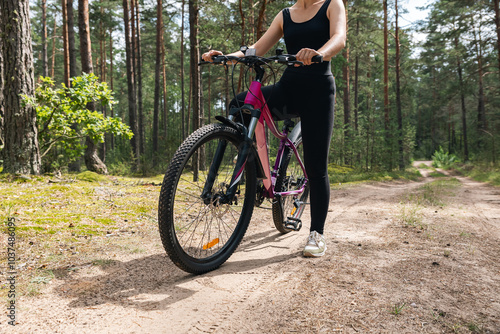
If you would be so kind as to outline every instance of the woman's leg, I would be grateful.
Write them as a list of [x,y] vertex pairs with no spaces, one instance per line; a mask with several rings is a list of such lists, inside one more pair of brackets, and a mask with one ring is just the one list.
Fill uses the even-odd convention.
[[[265,99],[266,103],[270,110],[272,115],[277,119],[284,119],[288,118],[297,117],[297,114],[291,114],[286,105],[286,95],[282,85],[278,82],[277,84],[262,87],[261,89]],[[246,91],[239,94],[230,102],[229,109],[236,107],[240,107],[244,105],[244,101],[248,91]],[[249,120],[249,116],[245,117],[245,125]],[[242,118],[237,116],[237,120],[240,120]]]
[[330,81],[332,88],[324,90],[320,95],[314,94],[309,100],[306,107],[302,108],[300,112],[304,155],[304,161],[310,185],[310,195],[311,225],[310,230],[323,234],[325,221],[327,216],[330,198],[330,185],[328,175],[328,161],[330,142],[333,130],[334,116],[334,100],[335,98],[333,76]]

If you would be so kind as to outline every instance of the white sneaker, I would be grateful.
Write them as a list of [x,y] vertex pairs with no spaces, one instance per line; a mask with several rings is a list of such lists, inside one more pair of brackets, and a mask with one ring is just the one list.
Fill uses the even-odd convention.
[[325,240],[322,234],[320,234],[316,231],[312,231],[309,236],[308,239],[307,243],[303,251],[303,255],[306,257],[320,257],[324,255],[327,249]]

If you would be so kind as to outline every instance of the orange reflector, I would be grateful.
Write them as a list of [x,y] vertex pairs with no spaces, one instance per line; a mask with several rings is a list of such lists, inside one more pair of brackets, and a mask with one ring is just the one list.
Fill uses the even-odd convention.
[[217,238],[204,245],[203,246],[203,250],[206,250],[211,248],[217,244],[219,243],[219,238]]
[[291,213],[292,217],[294,213],[295,213],[297,209],[298,208],[294,207]]

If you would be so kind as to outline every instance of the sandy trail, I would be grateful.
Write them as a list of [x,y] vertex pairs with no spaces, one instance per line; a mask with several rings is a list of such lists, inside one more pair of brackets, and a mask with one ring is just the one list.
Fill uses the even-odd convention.
[[304,228],[299,232],[281,235],[274,229],[269,203],[256,210],[244,241],[229,261],[216,271],[200,276],[189,275],[176,268],[168,259],[156,240],[147,254],[132,254],[125,258],[118,258],[109,266],[83,268],[76,273],[53,280],[50,288],[38,297],[19,300],[19,324],[8,332],[31,333],[321,333],[500,333],[500,190],[456,175],[461,185],[443,206],[413,206],[420,223],[409,226],[400,222],[405,198],[433,179],[428,176],[428,170],[422,169],[423,178],[417,182],[372,183],[333,190],[326,228],[328,252],[322,259],[303,259],[300,254],[308,233],[308,211],[304,213]]

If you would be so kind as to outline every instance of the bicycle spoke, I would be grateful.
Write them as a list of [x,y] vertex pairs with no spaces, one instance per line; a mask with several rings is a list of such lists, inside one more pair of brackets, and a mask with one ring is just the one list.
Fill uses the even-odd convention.
[[[250,161],[251,171],[249,178],[245,168],[245,176],[234,197],[226,203],[225,199],[235,168],[235,163],[241,140],[235,130],[220,124],[212,124],[199,129],[181,147],[173,158],[174,163],[166,174],[160,197],[159,212],[159,223],[163,244],[174,262],[184,270],[196,273],[202,272],[219,265],[234,251],[242,238],[250,219],[255,198],[255,165]],[[213,158],[221,140],[228,143],[220,153],[217,158]],[[219,166],[214,176],[208,175],[213,166]]]

